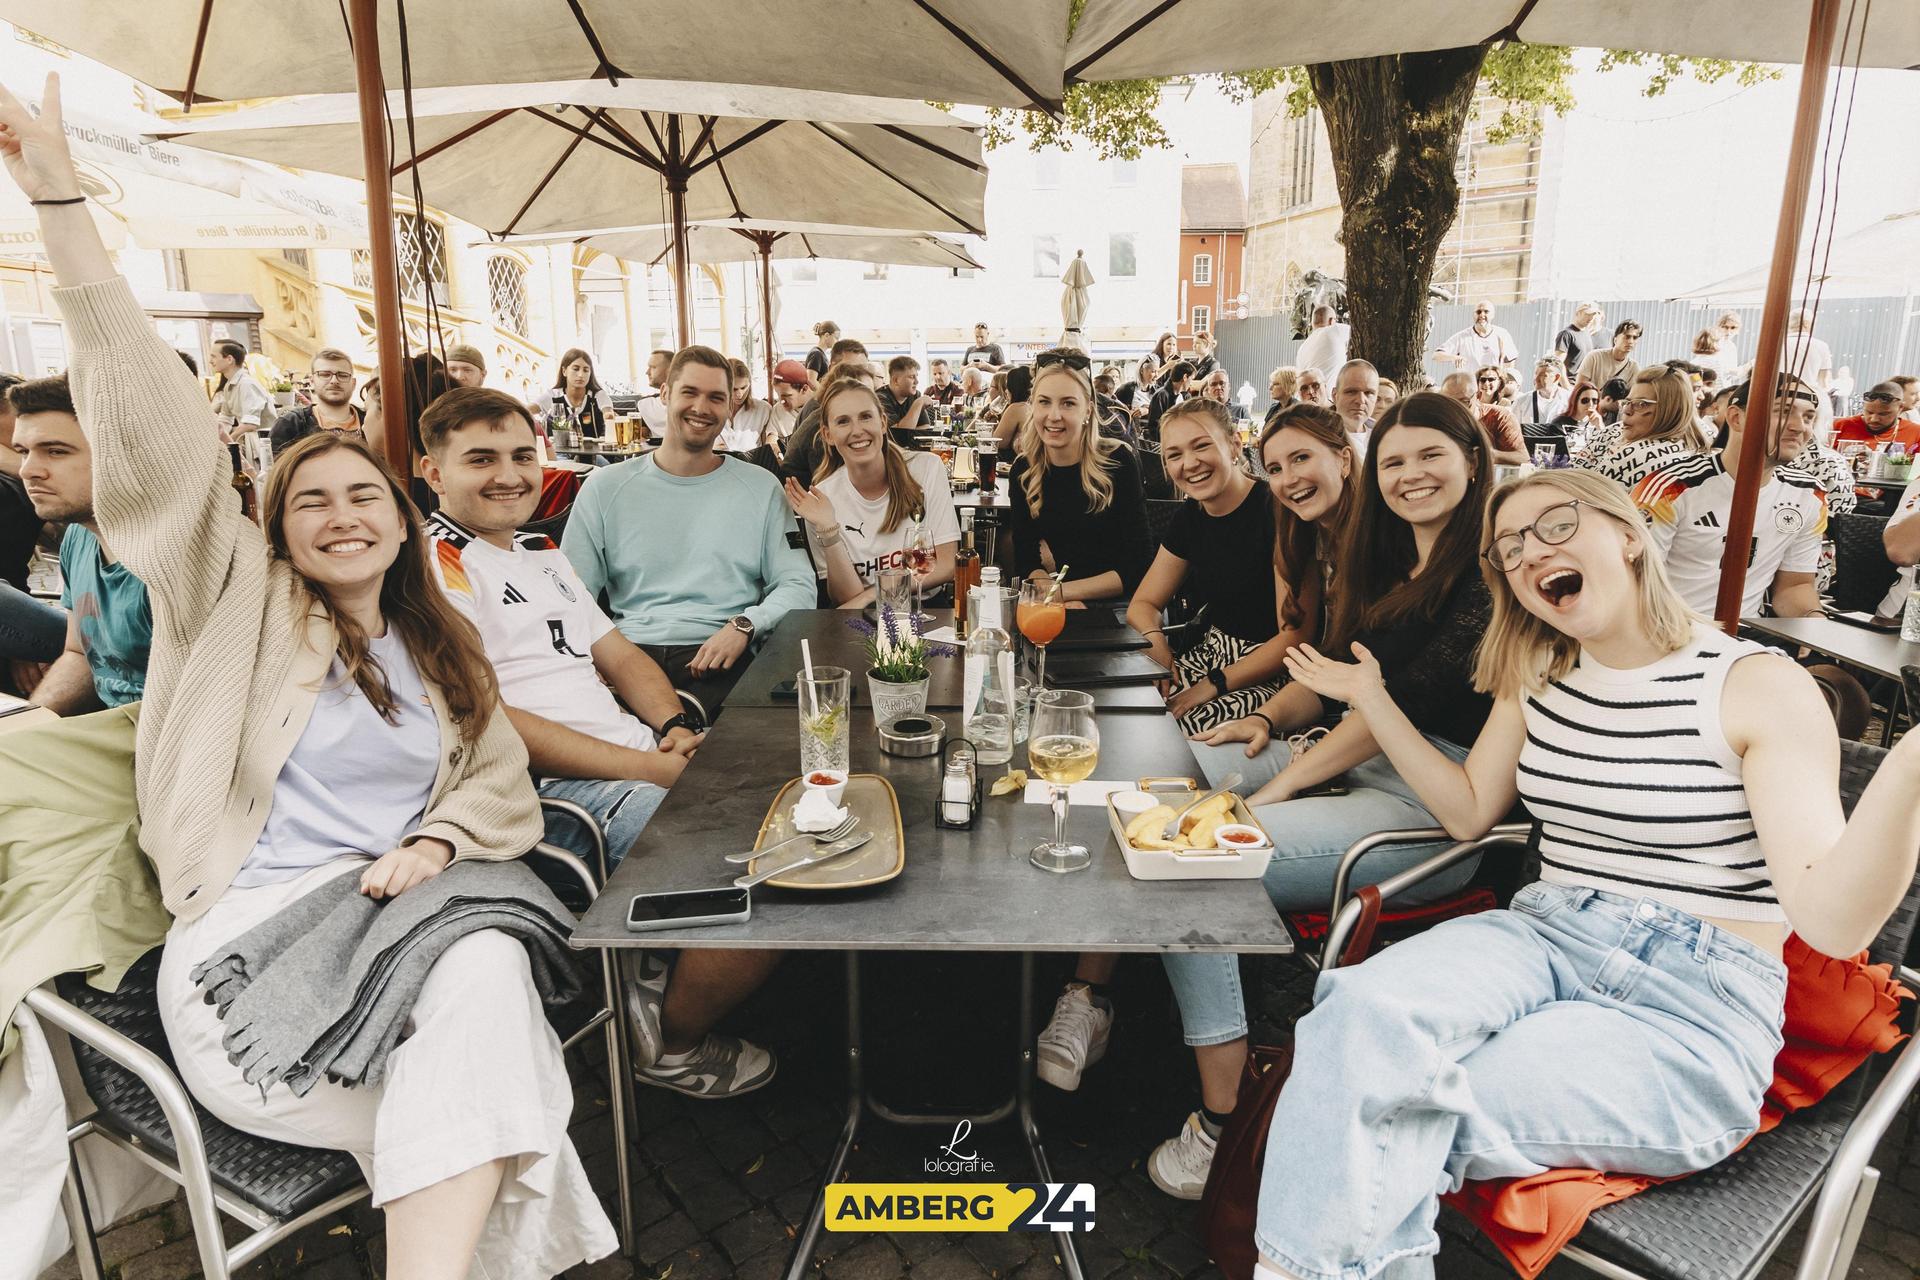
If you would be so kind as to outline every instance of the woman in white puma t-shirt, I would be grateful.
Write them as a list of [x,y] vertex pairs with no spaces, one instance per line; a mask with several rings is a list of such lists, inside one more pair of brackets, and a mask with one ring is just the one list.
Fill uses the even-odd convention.
[[928,453],[903,451],[888,439],[886,417],[874,390],[858,382],[837,385],[821,408],[821,435],[829,447],[811,490],[802,489],[793,478],[785,482],[789,503],[806,524],[813,559],[836,606],[859,607],[872,598],[876,574],[883,569],[910,568],[908,554],[918,536],[933,553],[933,565],[921,580],[924,588],[952,581],[959,528],[947,474],[939,459]]

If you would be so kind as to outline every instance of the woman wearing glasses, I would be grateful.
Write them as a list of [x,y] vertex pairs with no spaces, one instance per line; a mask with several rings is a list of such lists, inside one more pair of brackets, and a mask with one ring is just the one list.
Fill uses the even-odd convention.
[[1474,679],[1496,701],[1465,761],[1434,749],[1361,649],[1345,664],[1304,649],[1288,661],[1296,679],[1349,704],[1428,808],[1456,838],[1481,836],[1520,799],[1541,823],[1542,879],[1518,892],[1509,908],[1452,920],[1320,980],[1314,1010],[1297,1025],[1293,1072],[1274,1112],[1255,1232],[1264,1275],[1373,1275],[1384,1263],[1434,1254],[1438,1191],[1466,1179],[1508,1178],[1565,1167],[1670,1177],[1714,1165],[1753,1133],[1778,1049],[1787,976],[1780,958],[1789,928],[1820,953],[1846,957],[1867,946],[1912,882],[1920,839],[1920,739],[1909,734],[1884,761],[1848,822],[1836,791],[1840,755],[1833,720],[1813,680],[1790,660],[1722,633],[1690,612],[1668,583],[1641,517],[1618,485],[1579,471],[1545,471],[1501,488],[1489,506],[1484,569],[1495,607]]
[[1666,365],[1654,365],[1638,372],[1626,397],[1619,402],[1619,422],[1588,429],[1579,445],[1570,451],[1575,465],[1595,472],[1630,488],[1651,473],[1704,449],[1691,380],[1685,373]]
[[1148,537],[1139,466],[1130,448],[1099,436],[1089,357],[1075,349],[1052,349],[1036,357],[1033,367],[1030,424],[1018,437],[1008,480],[1015,575],[1027,579],[1049,567],[1070,573],[1060,592],[1067,601],[1127,597],[1136,589],[1153,553]]
[[[1326,625],[1331,653],[1365,650],[1379,655],[1390,685],[1436,751],[1459,761],[1481,730],[1490,702],[1472,686],[1473,655],[1490,617],[1489,595],[1477,567],[1481,514],[1493,471],[1487,438],[1461,402],[1437,393],[1416,393],[1397,404],[1374,428],[1356,487],[1358,506],[1341,551]],[[1352,843],[1377,831],[1438,825],[1419,799],[1380,752],[1363,717],[1347,716],[1315,743],[1293,736],[1340,710],[1339,701],[1299,682],[1287,684],[1255,712],[1198,736],[1192,748],[1202,771],[1215,786],[1230,771],[1244,774],[1240,789],[1277,845],[1263,882],[1278,910],[1325,909],[1339,862]],[[1165,957],[1188,1044],[1194,1046],[1202,1083],[1202,1108],[1149,1159],[1149,1175],[1159,1188],[1179,1198],[1200,1198],[1220,1127],[1233,1107],[1247,1052],[1247,1020],[1233,956],[1185,954]],[[1359,872],[1369,882],[1402,870],[1434,852],[1435,846],[1390,846],[1372,853]],[[1464,886],[1475,869],[1471,860],[1424,885],[1413,901],[1445,896]]]

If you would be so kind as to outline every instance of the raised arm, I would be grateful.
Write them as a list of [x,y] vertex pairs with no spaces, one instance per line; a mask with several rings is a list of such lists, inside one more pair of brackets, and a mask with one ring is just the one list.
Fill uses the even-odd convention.
[[70,383],[79,421],[93,448],[94,508],[104,541],[165,607],[156,610],[156,623],[184,643],[197,635],[208,610],[228,582],[236,539],[249,536],[265,550],[231,494],[228,460],[211,423],[204,398],[176,354],[163,342],[107,255],[85,205],[64,134],[58,75],[48,75],[39,118],[0,86],[0,153],[10,178],[34,205],[58,287],[54,293],[72,345]]

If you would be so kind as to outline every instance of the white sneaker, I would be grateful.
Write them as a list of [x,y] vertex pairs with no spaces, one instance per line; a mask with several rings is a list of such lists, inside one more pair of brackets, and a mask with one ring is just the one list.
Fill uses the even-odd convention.
[[622,949],[617,952],[616,962],[623,980],[628,1021],[633,1033],[632,1040],[635,1069],[644,1069],[654,1065],[663,1049],[662,1012],[670,968],[665,959],[651,952],[637,949]]
[[660,1053],[652,1065],[636,1070],[635,1077],[639,1083],[665,1088],[695,1097],[711,1099],[730,1098],[757,1090],[773,1079],[778,1063],[771,1051],[738,1038],[710,1033],[702,1043],[684,1054]]
[[1166,1194],[1182,1200],[1196,1201],[1202,1198],[1218,1139],[1208,1135],[1201,1121],[1200,1113],[1196,1111],[1189,1116],[1178,1135],[1161,1143],[1152,1153],[1148,1162],[1148,1174],[1153,1183]]
[[1102,1060],[1107,1050],[1113,1019],[1111,1006],[1103,1008],[1092,1003],[1090,991],[1084,985],[1073,985],[1059,997],[1050,1020],[1038,1037],[1037,1073],[1040,1079],[1064,1091],[1076,1091],[1086,1068]]

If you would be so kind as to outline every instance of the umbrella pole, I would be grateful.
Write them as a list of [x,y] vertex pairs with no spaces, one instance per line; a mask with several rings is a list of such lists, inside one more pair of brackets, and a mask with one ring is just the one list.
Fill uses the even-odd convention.
[[395,225],[391,191],[391,164],[384,114],[385,98],[377,29],[377,0],[349,0],[349,17],[355,67],[368,214],[369,251],[381,396],[384,452],[396,472],[404,478],[412,475],[412,460],[406,418],[407,400],[402,338],[403,333],[394,234]]
[[1842,0],[1813,0],[1783,195],[1762,311],[1756,356],[1750,375],[1748,403],[1727,530],[1715,619],[1730,634],[1737,632],[1762,473],[1772,464],[1765,455],[1775,408],[1775,381],[1783,360],[1785,327],[1829,71]]
[[674,287],[677,342],[682,349],[693,344],[692,299],[691,301],[686,200],[688,173],[687,157],[682,155],[681,118],[677,113],[668,116],[668,149],[665,172],[669,196],[672,227],[671,265]]
[[761,232],[756,237],[759,248],[761,272],[761,298],[763,325],[763,341],[769,401],[774,398],[774,371],[777,359],[777,353],[773,330],[773,317],[771,287],[771,249],[774,238],[773,233]]

